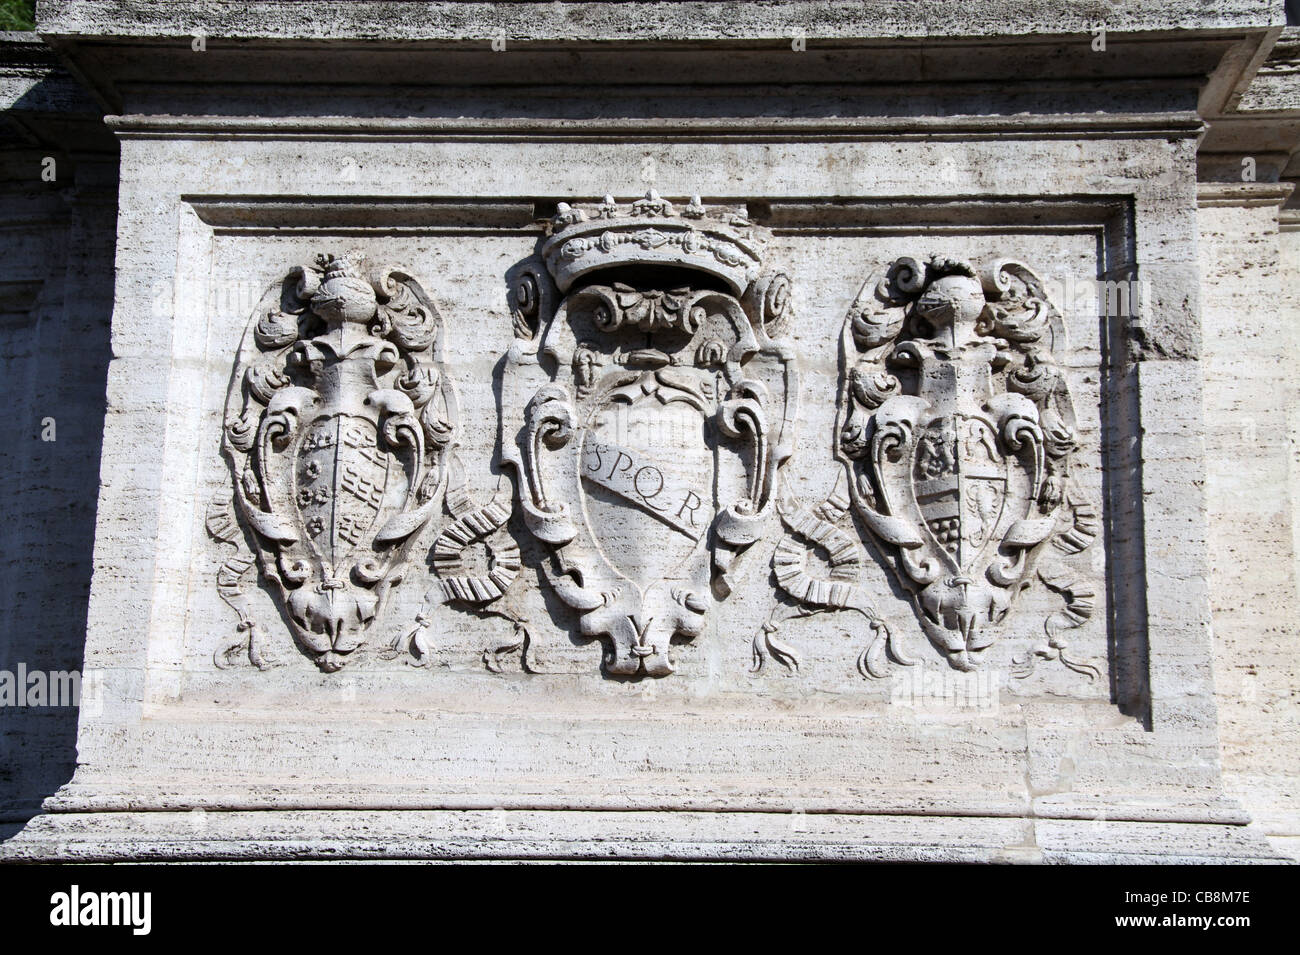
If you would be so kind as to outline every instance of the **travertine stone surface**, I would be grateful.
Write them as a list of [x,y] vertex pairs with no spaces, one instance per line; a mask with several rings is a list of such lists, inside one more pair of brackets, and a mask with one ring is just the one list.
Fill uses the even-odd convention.
[[[102,100],[120,145],[113,317],[84,666],[99,690],[79,718],[77,771],[0,858],[657,858],[1093,862],[1282,861],[1295,845],[1294,633],[1293,400],[1274,363],[1295,360],[1277,182],[1205,185],[1258,130],[1233,112],[1282,29],[1281,5],[1244,0],[1221,5],[1128,3],[1106,9],[1106,49],[1095,49],[1094,14],[1033,4],[316,4],[305,18],[280,5],[44,3],[42,31]],[[1218,152],[1197,156],[1206,118]],[[1282,178],[1293,143],[1266,168]]]
[[[0,671],[16,675],[20,665],[31,671],[75,673],[82,665],[99,470],[98,453],[104,418],[116,198],[115,144],[101,124],[99,108],[34,35],[0,33],[0,180],[0,353],[4,414],[0,416],[0,467],[11,485],[0,542]],[[39,809],[41,800],[69,779],[75,766],[76,708],[22,707],[0,706],[0,838],[8,837]]]
[[637,2],[614,4],[595,2],[524,2],[508,4],[472,1],[356,3],[338,0],[316,3],[309,18],[275,1],[246,3],[239,11],[218,0],[183,0],[143,5],[95,0],[42,0],[38,28],[46,34],[186,37],[196,33],[226,37],[349,40],[455,39],[489,37],[503,26],[522,38],[540,40],[784,39],[794,30],[822,38],[1059,35],[1083,34],[1101,19],[1118,32],[1227,29],[1285,23],[1282,5],[1264,0],[1222,0],[1211,6],[1191,0],[1160,4],[1130,0],[1095,9],[1064,10],[1049,0],[977,0],[958,9],[936,4],[919,8],[906,0],[766,2]]
[[[1210,347],[1205,361],[1207,477],[1209,495],[1212,619],[1226,784],[1282,849],[1294,854],[1300,832],[1300,784],[1295,756],[1300,750],[1300,671],[1293,653],[1300,607],[1296,560],[1296,412],[1297,318],[1300,307],[1296,292],[1295,232],[1279,233],[1277,209],[1287,195],[1276,187],[1236,187],[1236,196],[1216,186],[1203,189],[1199,215],[1204,282],[1203,319]],[[1261,295],[1279,320],[1271,322],[1260,308]],[[1245,205],[1241,191],[1254,191],[1259,204]]]

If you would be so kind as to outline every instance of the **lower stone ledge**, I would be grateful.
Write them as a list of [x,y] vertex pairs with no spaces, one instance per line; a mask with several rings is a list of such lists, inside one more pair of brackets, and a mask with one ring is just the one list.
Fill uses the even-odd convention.
[[962,816],[855,815],[826,813],[454,810],[194,811],[184,812],[49,813],[36,817],[17,836],[0,846],[0,862],[17,862],[457,861],[898,862],[1102,864],[1244,864],[1292,862],[1253,829],[1242,825]]

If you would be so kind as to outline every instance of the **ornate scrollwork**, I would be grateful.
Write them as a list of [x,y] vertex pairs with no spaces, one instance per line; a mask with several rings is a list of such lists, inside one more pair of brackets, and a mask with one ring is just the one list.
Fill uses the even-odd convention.
[[[1045,622],[1048,644],[1016,664],[1023,677],[1036,659],[1057,659],[1075,671],[1095,676],[1097,668],[1068,658],[1061,631],[1081,624],[1092,611],[1093,590],[1082,576],[1040,561],[1049,545],[1066,555],[1085,548],[1096,534],[1095,514],[1070,482],[1071,459],[1078,444],[1074,412],[1060,358],[1065,346],[1063,322],[1036,275],[1022,263],[1001,259],[982,272],[961,260],[901,258],[864,286],[846,316],[841,342],[843,363],[835,451],[845,470],[848,501],[895,568],[900,584],[911,593],[923,630],[956,670],[977,668],[1020,593],[1038,577],[1067,600],[1067,608]],[[779,584],[807,613],[844,603],[777,571]],[[881,628],[872,622],[875,638],[860,664],[864,672],[877,677],[893,645],[880,643]],[[823,543],[788,522],[787,552],[802,538]],[[793,557],[778,549],[778,563],[787,570]]]
[[[455,463],[456,398],[442,367],[443,321],[426,292],[410,272],[370,265],[354,258],[321,255],[312,264],[296,267],[258,304],[241,348],[227,398],[223,450],[232,471],[234,509],[247,529],[263,577],[277,588],[294,638],[324,671],[338,670],[364,642],[393,590],[403,580],[412,541],[441,512],[449,471]],[[254,639],[259,633],[239,592],[239,580],[253,561],[223,568],[222,595],[240,614],[249,659],[259,667],[263,658]],[[219,540],[240,545],[217,510],[208,524]],[[218,650],[218,665],[232,662],[230,648]]]
[[627,208],[609,199],[590,210],[561,204],[541,252],[563,300],[539,316],[537,334],[518,334],[507,361],[501,397],[502,461],[515,469],[524,525],[555,553],[546,575],[562,600],[581,613],[581,632],[606,641],[605,668],[610,674],[661,676],[673,671],[670,642],[700,636],[713,604],[728,594],[735,558],[757,539],[773,505],[777,471],[788,456],[796,376],[790,354],[772,337],[789,319],[789,287],[784,276],[760,279],[759,251],[770,238],[738,212],[712,212],[696,197],[681,207],[652,193]]

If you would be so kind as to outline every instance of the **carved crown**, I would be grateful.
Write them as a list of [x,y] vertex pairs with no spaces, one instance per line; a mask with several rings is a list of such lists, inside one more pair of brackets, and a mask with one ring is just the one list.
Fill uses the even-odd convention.
[[609,195],[598,205],[580,208],[561,202],[550,224],[550,233],[543,246],[543,258],[560,291],[565,294],[577,279],[592,272],[627,266],[668,266],[699,271],[718,278],[738,297],[759,275],[762,249],[770,239],[770,232],[749,222],[744,209],[707,209],[697,195],[679,209],[652,190],[629,206],[619,206]]

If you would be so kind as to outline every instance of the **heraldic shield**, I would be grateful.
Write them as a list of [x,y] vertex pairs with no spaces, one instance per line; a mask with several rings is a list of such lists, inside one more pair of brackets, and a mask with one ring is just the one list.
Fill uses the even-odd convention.
[[[906,257],[864,286],[846,320],[841,344],[845,373],[840,394],[837,455],[846,468],[852,506],[893,564],[900,582],[912,594],[925,634],[957,670],[975,669],[1021,591],[1029,585],[1042,549],[1051,542],[1066,554],[1084,548],[1095,534],[1094,513],[1071,485],[1070,465],[1077,446],[1075,414],[1059,358],[1065,347],[1063,322],[1036,275],[1021,263],[1000,259],[982,274],[970,263],[936,258],[925,264]],[[1085,605],[1077,600],[1073,608],[1078,621]]]
[[[248,531],[264,579],[274,584],[297,643],[324,671],[338,670],[364,642],[391,592],[402,581],[412,541],[441,510],[452,460],[457,401],[442,368],[443,323],[420,283],[403,271],[327,255],[294,270],[259,303],[244,339],[227,396],[223,450],[233,473],[235,511]],[[218,580],[224,596],[241,612],[243,629],[254,629],[239,600],[237,582]],[[250,638],[249,655],[260,665]]]
[[789,455],[789,430],[797,390],[792,356],[776,337],[790,317],[786,277],[760,275],[760,251],[769,237],[739,210],[706,210],[697,197],[680,209],[653,193],[627,207],[608,199],[587,210],[561,204],[541,249],[541,263],[523,263],[513,289],[517,337],[506,362],[502,392],[502,461],[516,469],[524,524],[554,555],[545,572],[559,598],[580,613],[581,634],[605,641],[604,666],[610,675],[662,677],[675,669],[670,643],[701,636],[714,603],[728,596],[735,557],[758,539],[771,511],[776,473]]

